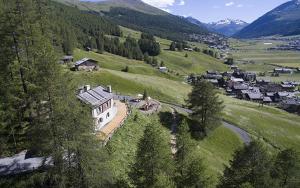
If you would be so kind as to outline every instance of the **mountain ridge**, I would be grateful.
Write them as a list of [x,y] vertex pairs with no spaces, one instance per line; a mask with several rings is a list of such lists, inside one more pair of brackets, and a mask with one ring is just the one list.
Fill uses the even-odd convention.
[[233,19],[227,18],[216,22],[204,23],[195,18],[191,17],[186,17],[187,20],[192,23],[199,26],[200,27],[206,27],[209,31],[214,32],[227,36],[231,36],[242,29],[248,25],[248,23],[242,20],[238,19]]
[[293,0],[282,4],[270,11],[265,14],[243,29],[241,31],[234,35],[234,37],[239,38],[255,38],[276,35],[288,36],[291,35],[300,35],[300,0]]

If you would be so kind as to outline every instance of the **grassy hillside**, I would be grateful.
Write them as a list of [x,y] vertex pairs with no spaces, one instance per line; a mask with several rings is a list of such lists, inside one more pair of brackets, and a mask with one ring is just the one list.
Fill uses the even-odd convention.
[[[172,41],[156,37],[156,40],[160,43],[161,49],[161,54],[157,58],[159,62],[163,61],[168,68],[172,73],[170,74],[162,74],[156,69],[146,64],[141,61],[129,60],[129,59],[114,55],[108,53],[100,54],[90,52],[86,52],[78,49],[75,50],[74,54],[75,60],[80,59],[85,57],[89,57],[95,59],[99,61],[102,67],[109,69],[116,70],[121,70],[125,68],[125,66],[129,66],[129,72],[138,74],[153,75],[171,79],[175,80],[191,73],[203,73],[208,70],[215,70],[224,71],[228,69],[226,65],[221,61],[215,58],[209,56],[200,52],[185,52],[187,51],[179,52],[175,52],[168,50],[170,45]],[[120,27],[123,33],[123,37],[119,39],[123,42],[128,35],[138,40],[140,38],[141,32],[130,29],[124,27]],[[190,43],[191,46],[196,46],[203,49],[208,47],[204,45],[199,43]],[[185,54],[189,54],[186,59]],[[181,77],[177,77],[179,73]]]
[[125,26],[133,29],[147,32],[164,38],[181,39],[189,39],[189,34],[207,34],[208,32],[206,28],[195,25],[186,20],[185,18],[173,15],[161,10],[144,3],[140,0],[108,0],[104,2],[91,2],[84,1],[74,0],[55,0],[57,1],[71,6],[75,6],[82,10],[91,12],[95,13],[97,12],[103,15],[119,25]]
[[104,52],[105,53],[101,54],[93,52],[88,52],[83,50],[77,49],[74,52],[74,58],[75,60],[79,60],[86,57],[91,58],[98,61],[100,65],[101,68],[109,69],[119,71],[123,70],[127,65],[129,68],[129,73],[148,75],[152,76],[156,76],[170,79],[175,80],[180,80],[180,78],[174,75],[170,74],[162,73],[156,68],[152,67],[152,66],[145,63],[144,62],[126,58],[116,55]]
[[111,8],[120,7],[132,9],[138,11],[145,13],[156,15],[167,15],[168,13],[159,9],[146,4],[141,1],[135,0],[111,0],[94,2],[90,1],[83,2],[79,0],[54,0],[65,4],[74,6],[75,5],[82,10],[94,11],[99,12],[106,12],[110,10]]
[[284,148],[289,148],[291,147],[300,150],[300,136],[300,117],[298,116],[273,107],[265,106],[260,108],[259,104],[230,98],[231,97],[221,97],[225,102],[224,118],[228,121],[233,123],[237,125],[251,134],[256,138],[261,140],[277,148],[283,149]]

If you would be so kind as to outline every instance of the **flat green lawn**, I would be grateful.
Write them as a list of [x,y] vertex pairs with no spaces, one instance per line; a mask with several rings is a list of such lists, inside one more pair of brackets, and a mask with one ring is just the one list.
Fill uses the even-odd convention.
[[259,104],[240,100],[229,98],[231,97],[221,96],[225,103],[224,119],[237,125],[251,134],[255,138],[259,139],[276,148],[284,149],[285,148],[294,148],[300,151],[300,116],[295,115],[276,108],[267,106],[259,107]]

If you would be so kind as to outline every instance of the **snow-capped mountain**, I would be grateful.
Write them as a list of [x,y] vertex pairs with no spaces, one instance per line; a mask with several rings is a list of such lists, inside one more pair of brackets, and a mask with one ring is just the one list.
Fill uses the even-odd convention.
[[215,22],[213,22],[206,24],[206,27],[210,30],[214,31],[227,36],[231,36],[235,34],[236,33],[241,30],[248,25],[249,25],[248,23],[242,20],[236,19],[230,19],[229,18]]
[[232,19],[226,18],[228,19],[221,20],[217,22],[211,22],[207,24],[212,25],[231,25],[229,24],[243,25],[247,24],[246,22],[238,19]]

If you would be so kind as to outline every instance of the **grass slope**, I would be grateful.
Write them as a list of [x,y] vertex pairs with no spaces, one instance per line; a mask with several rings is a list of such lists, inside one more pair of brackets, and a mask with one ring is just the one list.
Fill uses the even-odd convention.
[[208,172],[211,176],[213,181],[211,187],[214,187],[216,182],[218,181],[218,177],[223,174],[223,169],[224,171],[225,166],[229,165],[229,162],[232,158],[234,152],[239,148],[243,146],[243,144],[240,138],[234,133],[230,130],[226,128],[221,126],[216,129],[211,135],[202,141],[199,142],[197,151],[194,152],[197,152],[202,157],[208,169]]
[[292,148],[296,149],[300,152],[300,136],[300,117],[270,106],[259,107],[259,104],[230,98],[231,97],[223,97],[225,104],[224,117],[227,121],[231,122],[245,130],[254,136],[255,138],[260,139],[271,145],[281,149],[288,148]]
[[101,68],[109,69],[119,71],[123,70],[127,65],[129,68],[129,73],[148,75],[162,77],[175,80],[179,80],[179,78],[175,76],[170,74],[162,73],[156,68],[152,67],[152,66],[145,63],[144,62],[126,58],[116,55],[105,52],[102,54],[91,52],[83,51],[85,50],[76,49],[74,52],[74,56],[75,60],[79,60],[86,57],[91,58],[98,61],[100,65]]

